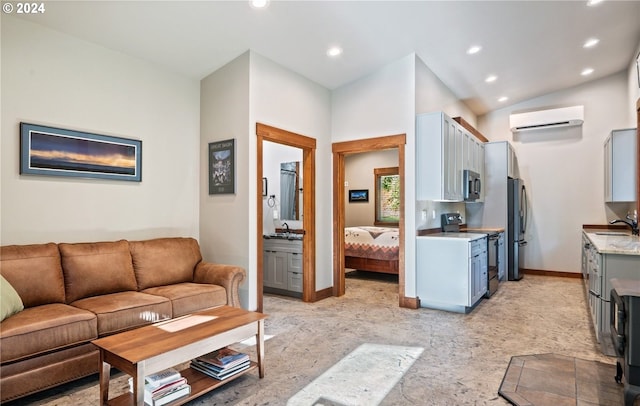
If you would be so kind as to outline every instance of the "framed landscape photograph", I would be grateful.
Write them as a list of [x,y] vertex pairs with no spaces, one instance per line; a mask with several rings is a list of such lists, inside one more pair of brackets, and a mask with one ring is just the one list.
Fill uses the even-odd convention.
[[349,202],[368,202],[369,200],[369,190],[367,189],[359,189],[357,190],[349,190]]
[[25,123],[20,123],[20,174],[60,176],[134,181],[141,182],[142,156],[141,151],[142,141],[78,131]]
[[209,195],[220,194],[235,194],[235,139],[227,140],[209,143]]

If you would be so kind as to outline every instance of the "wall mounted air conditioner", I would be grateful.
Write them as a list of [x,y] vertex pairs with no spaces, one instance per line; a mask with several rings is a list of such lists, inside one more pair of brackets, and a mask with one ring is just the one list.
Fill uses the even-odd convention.
[[584,120],[584,106],[573,106],[561,108],[535,111],[510,115],[510,127],[512,132],[528,131],[562,127],[577,126],[582,125]]

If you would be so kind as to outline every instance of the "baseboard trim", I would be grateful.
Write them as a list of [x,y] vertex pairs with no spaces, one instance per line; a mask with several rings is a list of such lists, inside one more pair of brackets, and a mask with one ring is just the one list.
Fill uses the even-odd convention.
[[522,271],[524,274],[541,275],[545,276],[562,277],[574,278],[581,279],[583,278],[582,273],[565,272],[557,271],[542,270],[534,269],[529,269],[523,268]]
[[400,296],[399,304],[401,308],[418,309],[420,306],[419,298],[415,298],[403,296]]
[[313,303],[314,302],[328,298],[332,296],[333,296],[333,287],[329,287],[315,292],[313,299]]

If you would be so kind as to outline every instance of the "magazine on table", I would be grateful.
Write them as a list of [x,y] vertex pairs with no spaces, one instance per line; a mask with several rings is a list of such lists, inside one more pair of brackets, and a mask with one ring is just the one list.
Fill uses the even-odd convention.
[[248,354],[239,352],[234,350],[230,348],[223,348],[212,352],[196,358],[200,362],[207,363],[219,367],[229,367],[233,365],[239,364],[249,359]]
[[251,364],[249,360],[247,360],[239,364],[234,365],[230,367],[221,369],[212,365],[200,362],[197,360],[193,360],[191,363],[191,367],[196,370],[214,378],[219,380],[223,380],[239,373],[250,368]]

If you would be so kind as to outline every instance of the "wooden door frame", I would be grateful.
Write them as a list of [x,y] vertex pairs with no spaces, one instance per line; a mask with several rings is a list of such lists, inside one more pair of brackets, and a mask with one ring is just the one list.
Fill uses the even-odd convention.
[[316,140],[313,138],[287,131],[260,123],[256,123],[257,147],[257,177],[256,181],[257,213],[257,312],[263,312],[263,202],[262,189],[263,167],[263,142],[268,141],[302,149],[303,157],[303,189],[304,193],[303,204],[303,227],[305,234],[302,241],[303,249],[303,286],[302,301],[307,302],[312,302],[316,300],[316,273],[315,268],[316,260],[315,241],[316,237],[315,226],[315,206],[316,202],[315,191],[315,162]]
[[345,219],[345,155],[389,149],[397,149],[399,155],[398,170],[400,178],[401,197],[400,202],[399,241],[399,262],[398,266],[399,292],[399,307],[418,308],[417,298],[406,298],[405,293],[405,156],[406,134],[395,135],[336,143],[332,143],[333,165],[333,220],[334,224],[333,229],[333,296],[341,296],[345,294],[345,272],[344,247],[345,239],[344,235]]
[[640,97],[636,103],[637,122],[636,133],[636,194],[636,212],[640,217]]

